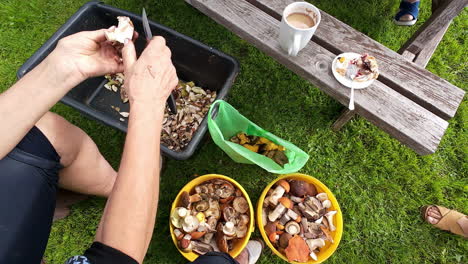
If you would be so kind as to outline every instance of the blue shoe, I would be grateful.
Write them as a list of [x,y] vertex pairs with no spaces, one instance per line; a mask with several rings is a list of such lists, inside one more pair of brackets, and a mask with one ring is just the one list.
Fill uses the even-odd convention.
[[[399,8],[400,8],[399,12],[395,15],[394,19],[394,23],[398,25],[405,26],[411,26],[415,24],[418,18],[420,1],[414,2],[415,3],[410,3],[404,0],[400,2],[400,4]],[[401,17],[405,15],[412,15],[414,19],[407,21],[400,21]]]

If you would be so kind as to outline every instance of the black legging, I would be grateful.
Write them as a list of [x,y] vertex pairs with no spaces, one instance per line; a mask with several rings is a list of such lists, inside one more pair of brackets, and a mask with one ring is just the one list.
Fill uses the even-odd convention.
[[[55,206],[58,181],[58,173],[61,168],[59,156],[48,140],[37,127],[33,127],[17,146],[4,158],[0,160],[0,264],[39,264],[44,254],[51,228]],[[137,262],[126,254],[96,241],[83,255],[91,264],[136,264]],[[192,263],[200,264],[233,264],[237,262],[226,253],[211,252],[199,258]],[[78,261],[69,260],[68,263],[84,263],[78,260],[82,257],[77,257]]]

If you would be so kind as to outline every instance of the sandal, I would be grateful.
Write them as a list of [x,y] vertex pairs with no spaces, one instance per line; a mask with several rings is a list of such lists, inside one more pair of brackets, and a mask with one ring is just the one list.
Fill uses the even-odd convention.
[[[395,15],[394,19],[394,23],[401,26],[411,26],[415,24],[418,18],[420,1],[419,1],[412,3],[402,0],[399,7],[400,8],[399,12]],[[413,19],[408,21],[400,21],[401,17],[405,15],[409,15],[413,16]]]
[[264,247],[264,242],[260,240],[256,239],[253,239],[249,241],[245,249],[246,249],[248,253],[249,259],[248,263],[251,264],[255,264],[258,260],[260,257]]
[[[421,215],[424,220],[430,224],[442,230],[446,230],[458,235],[468,238],[468,216],[454,210],[448,209],[444,207],[435,205],[429,205],[421,207]],[[437,224],[431,224],[428,219],[428,212],[431,207],[434,207],[438,209],[441,216]]]

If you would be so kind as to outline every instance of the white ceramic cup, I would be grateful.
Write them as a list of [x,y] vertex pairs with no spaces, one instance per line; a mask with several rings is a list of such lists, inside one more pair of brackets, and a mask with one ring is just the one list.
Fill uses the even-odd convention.
[[[279,42],[281,47],[285,51],[291,56],[296,56],[300,50],[304,48],[309,42],[311,38],[315,32],[320,22],[321,18],[320,11],[313,5],[309,3],[305,2],[296,2],[289,5],[284,9],[282,19],[280,26]],[[303,29],[292,26],[287,20],[287,16],[294,13],[300,13],[308,16],[312,18],[315,23],[314,26],[306,29]]]

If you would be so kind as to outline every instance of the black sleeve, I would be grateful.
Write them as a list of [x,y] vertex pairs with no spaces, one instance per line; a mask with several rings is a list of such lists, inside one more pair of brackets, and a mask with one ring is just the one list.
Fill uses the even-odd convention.
[[118,250],[99,242],[94,242],[89,249],[85,250],[84,256],[88,259],[90,263],[95,264],[140,264],[136,260],[124,253]]

